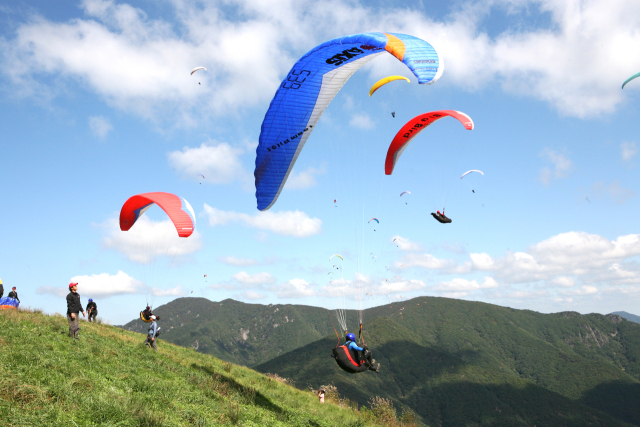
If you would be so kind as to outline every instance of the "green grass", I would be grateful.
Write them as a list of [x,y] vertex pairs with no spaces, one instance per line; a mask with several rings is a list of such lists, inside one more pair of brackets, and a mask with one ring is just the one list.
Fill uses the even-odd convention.
[[101,324],[92,324],[82,321],[79,342],[69,338],[66,318],[25,311],[0,310],[0,426],[199,426],[222,425],[263,426],[360,426],[377,425],[371,417],[352,409],[330,404],[320,405],[313,393],[301,391],[246,368],[158,340],[159,353],[155,353],[143,345],[144,335]]

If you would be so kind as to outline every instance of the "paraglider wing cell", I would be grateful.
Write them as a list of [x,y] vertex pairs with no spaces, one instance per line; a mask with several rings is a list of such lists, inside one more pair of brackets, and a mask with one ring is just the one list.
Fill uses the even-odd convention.
[[397,76],[391,76],[381,79],[374,84],[371,88],[369,94],[370,97],[382,86],[392,81],[399,80],[405,80],[410,83],[409,79],[405,77],[395,75]]
[[637,73],[632,76],[625,81],[622,86],[622,88],[623,90],[626,85],[626,84],[635,79],[639,77],[640,77],[640,72],[638,73]]
[[200,70],[204,70],[206,71],[208,70],[204,67],[200,67],[202,66],[194,68],[191,72],[190,75],[193,75],[196,71]]
[[196,222],[194,210],[187,201],[173,194],[161,192],[139,194],[131,197],[124,203],[119,217],[121,231],[128,231],[148,208],[155,203],[166,213],[172,221],[180,237],[189,237],[195,229]]
[[443,117],[450,116],[460,121],[466,129],[471,130],[475,127],[471,118],[462,112],[451,110],[441,110],[427,113],[415,117],[406,123],[397,133],[389,147],[385,162],[385,174],[391,175],[400,156],[411,140],[423,130],[436,121]]
[[257,149],[254,174],[255,178],[257,206],[258,210],[267,210],[275,203],[302,149],[321,116],[339,90],[358,69],[373,58],[386,52],[392,54],[406,65],[416,76],[420,84],[431,84],[438,80],[443,70],[443,62],[433,47],[428,43],[410,35],[375,32],[358,34],[334,39],[317,46],[299,59],[284,79],[276,92],[263,121]]
[[481,174],[484,175],[484,173],[482,171],[478,170],[470,170],[461,175],[460,179],[464,178],[467,175],[473,172],[476,172]]

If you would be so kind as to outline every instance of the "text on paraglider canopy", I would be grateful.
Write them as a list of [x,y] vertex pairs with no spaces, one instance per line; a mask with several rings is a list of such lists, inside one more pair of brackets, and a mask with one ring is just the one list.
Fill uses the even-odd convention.
[[310,126],[306,128],[302,131],[290,137],[283,141],[273,145],[271,147],[267,147],[267,150],[270,152],[293,141],[302,135],[308,130],[314,126]]
[[352,58],[361,54],[365,53],[364,51],[356,47],[344,50],[340,53],[337,54],[326,60],[326,64],[332,64],[338,66],[342,64]]
[[294,68],[287,77],[287,79],[283,82],[281,87],[284,89],[296,89],[300,88],[301,84],[306,80],[306,77],[310,76],[311,72],[307,70],[301,70],[298,74]]
[[[412,135],[411,134],[417,131],[421,128],[425,126],[428,126],[428,124],[416,123],[408,130],[408,132],[403,135],[404,138],[408,138]],[[432,116],[423,118],[419,121],[423,122],[427,122],[432,118],[439,118],[443,116],[439,114],[433,114]]]

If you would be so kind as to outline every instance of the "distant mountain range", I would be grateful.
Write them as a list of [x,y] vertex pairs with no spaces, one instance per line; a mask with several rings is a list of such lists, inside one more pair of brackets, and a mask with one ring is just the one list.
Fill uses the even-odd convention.
[[[226,300],[219,303],[200,298],[181,298],[155,310],[162,318],[163,338],[174,343],[195,348],[199,351],[292,379],[300,389],[333,383],[343,395],[363,405],[374,395],[390,398],[397,407],[413,409],[428,426],[506,425],[556,426],[640,426],[640,326],[613,313],[605,316],[599,314],[581,315],[575,312],[544,314],[481,303],[441,298],[422,297],[363,311],[365,338],[375,357],[383,365],[380,374],[369,372],[353,375],[343,372],[329,355],[338,341],[327,311],[316,307],[293,305],[258,305]],[[146,331],[147,326],[138,320],[125,325],[126,329]],[[348,312],[348,325],[357,326],[357,311]]]
[[628,320],[629,321],[634,322],[640,324],[640,316],[634,315],[623,311],[619,311],[617,312],[613,312],[612,314],[618,315]]

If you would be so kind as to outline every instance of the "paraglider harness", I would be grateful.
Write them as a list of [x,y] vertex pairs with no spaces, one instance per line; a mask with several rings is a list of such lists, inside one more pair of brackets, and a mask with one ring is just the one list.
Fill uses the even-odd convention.
[[[153,314],[150,308],[148,308],[140,312],[140,319],[144,321],[146,323],[151,323],[153,320],[149,317]],[[156,315],[156,320],[160,320],[160,317]]]
[[[370,367],[366,361],[365,355],[363,352],[351,349],[346,345],[337,345],[332,351],[332,357],[336,359],[338,366],[345,371],[353,374],[366,371],[370,369]],[[363,345],[364,353],[369,351],[364,341],[362,334],[362,324],[360,324],[359,337]]]
[[444,208],[442,213],[441,215],[439,211],[436,213],[431,213],[431,214],[435,219],[441,223],[450,223],[453,221],[444,215]]

